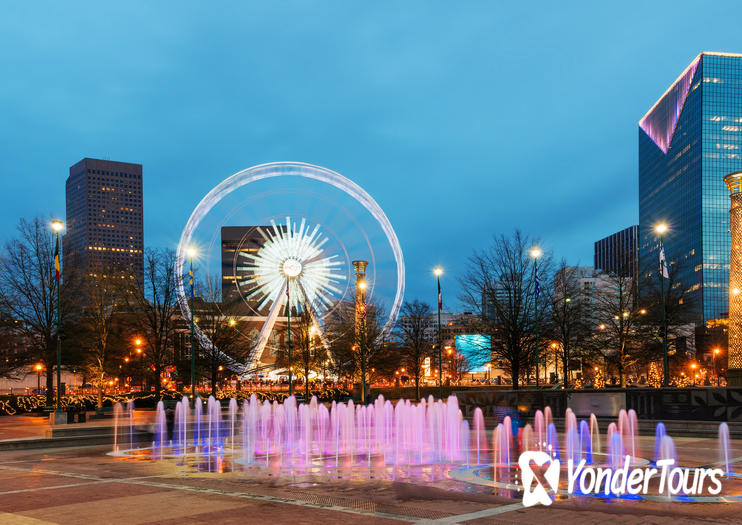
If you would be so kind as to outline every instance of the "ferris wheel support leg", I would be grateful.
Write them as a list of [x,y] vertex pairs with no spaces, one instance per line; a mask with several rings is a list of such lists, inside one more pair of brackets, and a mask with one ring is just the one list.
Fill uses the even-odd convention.
[[286,285],[285,283],[279,295],[279,299],[275,301],[271,307],[267,318],[262,327],[255,345],[249,355],[246,365],[248,369],[256,367],[261,358],[266,346],[280,311],[285,301],[285,289]]

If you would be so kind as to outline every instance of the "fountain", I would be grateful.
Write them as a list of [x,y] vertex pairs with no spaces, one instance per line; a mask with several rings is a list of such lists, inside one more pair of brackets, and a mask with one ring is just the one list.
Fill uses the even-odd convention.
[[719,425],[718,432],[719,464],[723,467],[724,471],[727,475],[733,474],[730,462],[730,444],[729,429],[727,423],[724,422]]
[[[604,435],[600,434],[596,415],[580,421],[570,409],[565,412],[564,434],[559,434],[548,409],[535,412],[533,420],[519,429],[508,415],[488,435],[483,410],[474,408],[471,419],[463,418],[456,396],[441,401],[430,397],[417,403],[402,399],[393,403],[380,396],[370,405],[355,405],[353,401],[324,404],[313,397],[309,403],[298,403],[292,396],[282,402],[261,400],[254,395],[240,404],[232,398],[224,406],[212,396],[205,401],[197,397],[192,409],[186,396],[175,404],[170,429],[163,401],[157,404],[152,427],[152,447],[133,448],[134,403],[114,405],[114,432],[113,455],[146,457],[154,459],[189,458],[183,465],[196,463],[207,465],[210,471],[222,471],[226,463],[246,469],[267,469],[271,474],[335,474],[339,479],[363,474],[375,478],[440,479],[444,477],[459,479],[459,472],[469,472],[465,481],[492,485],[512,494],[517,473],[517,459],[523,451],[545,450],[566,468],[569,460],[615,471],[624,468],[628,454],[630,465],[649,465],[651,461],[638,456],[638,422],[635,411],[621,411],[617,419],[609,424]],[[678,465],[677,450],[663,423],[657,423],[652,461],[671,459]],[[718,429],[719,462],[728,476],[732,476],[729,427],[723,422]],[[600,454],[600,445],[605,438],[607,455]]]

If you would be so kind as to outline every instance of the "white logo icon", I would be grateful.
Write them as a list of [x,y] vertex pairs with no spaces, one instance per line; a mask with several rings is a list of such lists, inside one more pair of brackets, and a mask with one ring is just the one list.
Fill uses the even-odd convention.
[[[560,460],[550,457],[548,453],[540,451],[526,451],[520,455],[518,463],[521,471],[522,481],[524,490],[522,503],[524,507],[530,507],[539,504],[546,506],[551,505],[553,501],[548,492],[550,488],[555,494],[558,488],[560,473]],[[543,474],[538,476],[533,471],[530,464],[532,462],[538,467],[548,466]],[[548,483],[549,487],[544,486],[544,482]]]

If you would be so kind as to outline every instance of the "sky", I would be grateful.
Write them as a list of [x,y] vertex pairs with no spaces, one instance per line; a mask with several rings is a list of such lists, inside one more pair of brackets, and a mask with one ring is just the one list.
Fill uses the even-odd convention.
[[71,166],[85,156],[143,164],[145,246],[174,248],[188,216],[204,194],[230,174],[260,163],[285,160],[309,162],[340,172],[366,189],[386,212],[401,242],[407,271],[407,299],[419,298],[435,304],[437,294],[431,268],[441,264],[446,305],[457,309],[458,280],[474,250],[487,246],[494,235],[519,229],[540,240],[544,248],[571,264],[592,265],[594,241],[637,222],[637,122],[700,51],[742,52],[742,3],[717,1],[701,9],[696,2],[621,2],[267,1],[244,2],[4,2],[0,12],[0,194],[1,242],[10,238],[20,217],[65,216],[64,184]]

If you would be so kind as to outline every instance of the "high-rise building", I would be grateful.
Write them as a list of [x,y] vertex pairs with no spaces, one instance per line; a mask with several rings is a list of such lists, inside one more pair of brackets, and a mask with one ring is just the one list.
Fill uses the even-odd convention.
[[665,254],[676,286],[686,293],[684,301],[692,311],[692,320],[697,323],[726,316],[728,311],[729,264],[730,245],[729,224],[729,200],[723,177],[730,173],[742,170],[742,55],[704,52],[697,56],[639,122],[639,177],[640,271],[643,276],[653,277],[658,275],[658,240],[652,229],[657,223],[666,222],[669,229],[664,235]]
[[634,225],[606,237],[594,243],[594,268],[600,272],[615,274],[621,277],[636,277],[638,270],[638,225]]
[[247,298],[252,287],[244,279],[249,276],[249,272],[242,268],[249,262],[246,258],[240,257],[240,253],[247,254],[256,254],[264,245],[266,240],[264,232],[271,231],[272,226],[226,226],[221,229],[222,304],[241,310],[245,299],[250,307],[245,309],[244,315],[267,315],[269,310],[268,306],[259,310],[260,300]]
[[85,158],[70,168],[66,186],[66,232],[63,245],[63,255],[66,271],[74,267],[89,275],[102,272],[134,278],[143,283],[143,217],[142,166],[137,164]]

